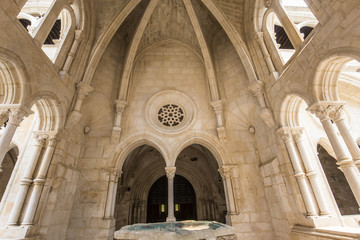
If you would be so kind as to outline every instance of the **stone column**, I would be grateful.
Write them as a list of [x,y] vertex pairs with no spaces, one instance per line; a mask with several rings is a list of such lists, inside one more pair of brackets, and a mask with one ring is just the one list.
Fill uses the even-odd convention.
[[48,144],[46,148],[45,153],[40,166],[39,171],[34,182],[34,187],[30,197],[29,203],[26,210],[24,219],[22,223],[22,225],[32,225],[33,221],[42,191],[43,187],[45,183],[46,176],[52,159],[54,150],[57,142],[57,139],[54,137],[52,137],[48,139]]
[[75,30],[75,37],[71,48],[69,52],[63,67],[61,71],[60,72],[60,76],[63,77],[67,75],[73,61],[78,48],[80,43],[82,40],[84,36],[83,31],[81,30]]
[[272,128],[271,127],[275,126],[275,121],[273,115],[271,111],[267,106],[265,97],[265,93],[264,86],[262,82],[259,81],[254,83],[248,88],[249,92],[250,90],[258,100],[260,107],[261,111],[260,112],[260,116],[268,126],[268,127]]
[[236,206],[234,197],[235,199],[233,188],[232,180],[232,176],[231,172],[233,167],[232,165],[224,165],[218,170],[223,180],[224,186],[225,195],[227,203],[228,213],[228,215],[232,215],[237,214]]
[[9,114],[9,109],[5,109],[7,108],[3,109],[0,109],[0,128],[2,127],[4,123],[8,120]]
[[334,109],[334,104],[329,104],[325,102],[319,102],[309,107],[307,110],[314,114],[319,118],[333,148],[337,159],[337,164],[343,172],[356,199],[359,206],[360,206],[360,186],[359,171],[353,162],[349,153],[340,137],[338,135],[335,127],[332,123],[329,115]]
[[216,116],[217,124],[217,129],[219,140],[222,142],[226,142],[226,130],[224,126],[223,107],[223,102],[222,100],[218,100],[210,103],[210,104],[213,108]]
[[109,172],[109,184],[108,188],[107,197],[106,201],[104,218],[107,219],[111,219],[113,216],[115,208],[116,201],[116,197],[118,178],[120,177],[121,173],[116,169],[111,169]]
[[343,111],[344,105],[339,105],[341,106],[335,106],[333,111],[331,113],[330,111],[330,116],[333,120],[338,128],[341,135],[351,155],[353,160],[358,168],[360,168],[360,150],[356,142],[352,136],[350,131],[345,121],[344,110]]
[[166,174],[168,179],[168,216],[166,220],[168,222],[172,222],[176,221],[176,219],[174,213],[174,176],[175,178],[176,167],[165,167]]
[[258,32],[257,34],[256,32],[255,38],[259,45],[262,52],[264,56],[264,58],[269,70],[271,73],[276,72],[276,70],[273,63],[271,59],[271,57],[268,51],[264,41],[264,37],[262,32]]
[[0,172],[2,171],[1,169],[1,165],[8,150],[10,144],[17,128],[26,116],[31,115],[29,114],[34,113],[29,109],[25,107],[18,107],[14,108],[10,108],[7,113],[3,113],[3,115],[8,114],[9,119],[0,139]]
[[36,133],[34,137],[36,141],[34,145],[33,153],[31,158],[29,161],[22,179],[20,181],[20,189],[18,193],[7,224],[10,225],[17,225],[26,196],[28,192],[29,187],[32,182],[32,177],[36,166],[43,147],[48,136],[46,134]]
[[306,148],[304,140],[304,130],[303,128],[299,128],[294,130],[293,131],[293,136],[296,144],[298,148],[302,159],[304,164],[306,175],[308,178],[310,182],[316,199],[320,210],[320,215],[329,215],[330,213],[324,197],[324,194],[321,185],[319,181],[318,174],[314,169],[313,163],[311,158],[309,157],[307,148]]
[[127,105],[127,101],[117,100],[115,102],[115,109],[116,113],[115,115],[113,128],[111,140],[112,143],[116,143],[119,142],[120,138],[121,130],[121,125],[122,115]]
[[77,84],[77,94],[76,98],[75,105],[67,120],[65,128],[68,129],[70,128],[78,122],[82,117],[81,110],[82,104],[85,99],[89,93],[93,91],[93,88],[88,84],[84,82],[81,82]]
[[317,214],[317,209],[314,200],[312,196],[311,189],[308,184],[306,180],[305,174],[299,158],[295,147],[291,137],[291,132],[287,129],[283,128],[279,131],[288,151],[290,158],[294,171],[294,175],[298,183],[304,202],[308,217],[309,216],[316,216]]

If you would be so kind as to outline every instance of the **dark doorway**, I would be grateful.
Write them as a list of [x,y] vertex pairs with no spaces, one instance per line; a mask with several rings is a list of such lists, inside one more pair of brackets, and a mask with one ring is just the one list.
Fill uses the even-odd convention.
[[[175,216],[177,221],[188,220],[197,220],[196,205],[196,199],[195,192],[192,186],[189,181],[180,175],[176,175],[174,181],[174,204]],[[167,207],[167,201],[168,187],[167,177],[163,176],[156,181],[151,188],[148,197],[147,222],[165,222],[168,214]]]

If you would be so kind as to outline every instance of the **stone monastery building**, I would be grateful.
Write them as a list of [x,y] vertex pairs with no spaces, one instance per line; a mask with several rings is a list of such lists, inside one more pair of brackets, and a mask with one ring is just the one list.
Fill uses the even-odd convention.
[[360,173],[360,0],[0,0],[0,239],[63,240],[112,240],[115,231],[128,224],[181,220],[213,220],[234,226],[238,240],[289,240],[360,239]]

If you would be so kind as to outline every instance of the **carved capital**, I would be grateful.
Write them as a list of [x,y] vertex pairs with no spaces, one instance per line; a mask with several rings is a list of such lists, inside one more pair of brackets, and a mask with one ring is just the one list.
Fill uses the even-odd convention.
[[256,32],[254,36],[254,38],[257,42],[262,43],[264,37],[263,32]]
[[218,101],[214,101],[209,104],[213,107],[213,108],[215,112],[222,111],[223,107],[223,101],[221,100],[216,100]]
[[223,180],[226,180],[231,178],[231,172],[234,166],[235,165],[223,165],[222,167],[218,169],[218,171],[220,174]]
[[341,106],[333,106],[331,112],[330,110],[329,115],[334,121],[335,122],[342,120],[346,119],[345,118],[345,116],[344,105],[339,105]]
[[295,142],[299,142],[303,140],[304,133],[304,129],[302,128],[295,128],[290,132],[292,132]]
[[248,90],[252,92],[255,95],[253,96],[259,97],[263,97],[264,93],[264,86],[262,82],[258,81],[255,83],[254,83],[248,87]]
[[115,182],[117,182],[121,175],[122,175],[122,171],[117,169],[108,169],[109,173],[109,175],[110,181]]
[[[333,102],[321,101],[314,104],[307,108],[307,110],[316,115],[320,120],[321,121],[327,120],[333,116],[336,117],[337,114],[336,113],[339,108],[345,104],[342,102]],[[343,113],[341,109],[339,113]]]
[[19,126],[23,119],[33,113],[29,108],[21,106],[21,107],[10,108],[9,111],[8,115],[9,119],[8,124],[12,124],[18,126]]
[[283,127],[281,128],[276,131],[280,136],[283,139],[284,143],[287,143],[292,141],[292,138],[291,129],[287,127]]
[[266,8],[269,8],[271,5],[272,4],[272,0],[264,0],[264,4]]
[[169,180],[173,180],[175,176],[176,168],[177,167],[165,167],[166,175],[168,179]]
[[36,142],[36,144],[35,145],[43,147],[41,146],[44,146],[46,141],[49,137],[49,135],[47,133],[43,132],[34,132],[34,138]]
[[117,113],[122,113],[124,111],[127,106],[127,102],[125,101],[120,100],[116,100],[115,103],[115,109]]
[[84,82],[81,82],[77,84],[78,94],[78,99],[80,100],[84,100],[87,95],[94,90],[93,87],[92,87],[88,84]]

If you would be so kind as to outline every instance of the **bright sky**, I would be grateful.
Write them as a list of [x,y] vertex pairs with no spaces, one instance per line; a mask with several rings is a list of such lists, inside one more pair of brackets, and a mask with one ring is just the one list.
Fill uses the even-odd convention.
[[305,0],[282,0],[283,5],[286,6],[296,6],[307,7],[307,4],[303,1]]

